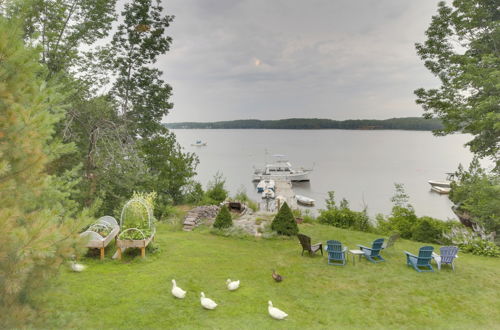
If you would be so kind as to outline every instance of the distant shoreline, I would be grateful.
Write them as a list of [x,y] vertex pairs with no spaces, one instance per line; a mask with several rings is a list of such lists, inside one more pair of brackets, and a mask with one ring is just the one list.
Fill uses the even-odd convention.
[[253,120],[255,119],[211,122],[189,122],[169,123],[163,124],[170,129],[312,129],[336,129],[359,130],[406,130],[429,131],[442,129],[442,122],[438,119],[427,119],[419,117],[406,117],[402,118],[394,118],[382,120],[361,119],[336,121],[338,120],[311,118],[295,118],[276,120]]

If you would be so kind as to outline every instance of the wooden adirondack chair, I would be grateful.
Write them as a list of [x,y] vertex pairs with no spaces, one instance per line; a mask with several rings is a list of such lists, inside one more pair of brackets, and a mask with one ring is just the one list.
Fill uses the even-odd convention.
[[304,252],[305,251],[309,252],[310,257],[311,256],[319,250],[320,252],[321,250],[321,255],[323,255],[323,252],[322,243],[318,243],[313,245],[311,245],[311,238],[308,236],[302,234],[298,234],[297,236],[299,240],[303,250],[302,251],[302,256]]
[[342,243],[340,241],[334,240],[328,240],[327,243],[327,247],[326,251],[328,254],[328,264],[334,265],[338,265],[342,266],[346,264],[347,256],[346,258],[347,247],[342,247]]
[[383,238],[382,238],[374,240],[371,248],[361,245],[357,245],[361,251],[362,250],[365,254],[363,255],[370,261],[374,263],[382,262],[386,260],[380,255],[380,253],[384,240]]
[[439,270],[441,269],[441,265],[444,264],[449,264],[453,267],[452,268],[454,272],[454,260],[458,257],[457,255],[458,251],[458,247],[454,246],[444,246],[440,248],[440,255],[435,254],[437,253],[432,253],[432,257],[436,262]]
[[395,242],[400,238],[400,234],[398,233],[391,235],[387,241],[382,245],[382,249],[386,249],[391,247],[394,246]]
[[434,272],[433,268],[431,264],[433,248],[432,246],[425,246],[420,248],[418,256],[414,255],[409,252],[405,251],[404,252],[407,258],[407,265],[412,267],[418,272]]

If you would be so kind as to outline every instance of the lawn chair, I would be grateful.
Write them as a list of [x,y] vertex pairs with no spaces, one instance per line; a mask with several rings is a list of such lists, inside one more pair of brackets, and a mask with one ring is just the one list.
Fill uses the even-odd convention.
[[379,238],[381,239],[376,239],[372,244],[371,248],[366,247],[362,245],[356,245],[358,246],[360,250],[364,252],[364,256],[370,261],[374,263],[382,262],[386,260],[385,259],[381,257],[380,252],[381,251],[384,240],[383,238]]
[[328,254],[328,264],[335,265],[340,265],[342,266],[346,264],[347,256],[346,258],[347,247],[342,247],[342,243],[340,241],[334,240],[328,240],[327,243],[327,247],[326,251]]
[[311,256],[319,250],[320,252],[321,250],[321,255],[323,255],[322,243],[318,243],[314,245],[311,245],[311,238],[307,236],[302,234],[298,234],[297,236],[299,240],[303,250],[302,251],[302,256],[304,252],[304,251],[308,251],[310,256]]
[[382,248],[382,249],[386,249],[391,247],[394,246],[395,242],[400,238],[400,234],[398,233],[396,233],[389,237],[389,239],[385,242],[383,243]]
[[458,251],[458,247],[454,246],[444,246],[440,248],[440,255],[436,254],[437,253],[432,252],[432,256],[434,260],[435,260],[439,270],[441,269],[441,265],[444,264],[449,264],[453,267],[452,268],[454,272],[454,260],[458,257],[457,255]]
[[407,259],[407,265],[411,266],[418,272],[434,272],[433,268],[431,265],[432,253],[434,248],[431,246],[425,246],[420,248],[418,256],[411,254],[410,252],[404,251],[406,255]]

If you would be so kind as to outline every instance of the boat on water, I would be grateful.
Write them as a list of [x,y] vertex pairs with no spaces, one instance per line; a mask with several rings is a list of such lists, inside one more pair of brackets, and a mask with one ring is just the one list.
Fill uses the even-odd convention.
[[255,169],[253,176],[253,181],[268,180],[274,179],[274,180],[278,179],[294,181],[309,181],[309,174],[313,169],[306,169],[302,168],[298,169],[293,169],[291,164],[286,160],[284,155],[272,155],[278,158],[274,163],[267,164],[262,168]]
[[440,194],[449,194],[451,190],[451,188],[447,187],[437,186],[433,186],[432,185],[431,190]]
[[298,203],[305,206],[314,206],[315,200],[311,198],[305,196],[299,195],[295,195],[297,202]]
[[262,193],[262,198],[264,199],[268,198],[272,199],[275,198],[275,194],[273,190],[269,189],[265,189]]
[[207,142],[204,142],[200,140],[195,141],[197,142],[191,144],[191,146],[206,146],[207,144]]
[[270,189],[273,191],[275,191],[275,181],[273,180],[261,180],[257,186],[257,192],[261,193],[262,192],[266,189]]
[[436,187],[447,188],[451,188],[451,183],[453,180],[454,173],[446,173],[447,175],[446,180],[439,181],[435,180],[428,180],[428,182],[431,186],[431,189],[434,190],[433,188]]

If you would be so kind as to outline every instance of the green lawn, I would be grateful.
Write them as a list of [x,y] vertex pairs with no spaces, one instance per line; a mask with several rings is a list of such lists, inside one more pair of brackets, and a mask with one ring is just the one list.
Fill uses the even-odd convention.
[[[460,254],[455,273],[448,268],[434,273],[418,273],[405,265],[404,249],[416,253],[422,244],[408,241],[400,241],[391,249],[383,252],[386,263],[374,264],[364,260],[353,265],[350,256],[348,265],[341,267],[327,265],[327,257],[302,257],[298,239],[270,240],[238,239],[215,236],[206,231],[196,232],[173,231],[168,225],[159,225],[156,242],[162,251],[143,260],[138,257],[120,261],[88,259],[81,261],[89,266],[83,273],[73,273],[66,269],[54,281],[53,289],[39,302],[46,313],[43,327],[106,328],[205,328],[244,329],[347,328],[436,328],[491,329],[500,327],[500,259]],[[300,226],[301,232],[308,234],[316,241],[338,239],[351,249],[357,244],[368,245],[377,235],[339,229],[329,226],[305,224]],[[287,312],[290,316],[284,321],[273,320],[267,313],[267,300],[272,300],[275,306]],[[206,311],[200,306],[199,295],[202,290],[219,304],[215,311]],[[189,292],[184,300],[174,299],[170,292],[172,278],[177,279],[177,284]],[[242,280],[240,289],[230,293],[224,285],[227,278]],[[282,283],[275,283],[271,277],[273,267],[286,278]]]

